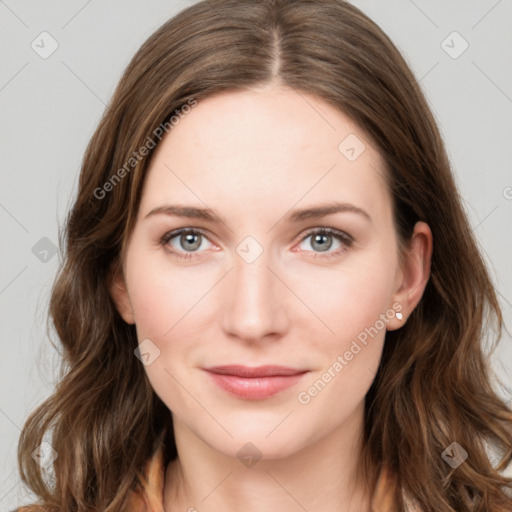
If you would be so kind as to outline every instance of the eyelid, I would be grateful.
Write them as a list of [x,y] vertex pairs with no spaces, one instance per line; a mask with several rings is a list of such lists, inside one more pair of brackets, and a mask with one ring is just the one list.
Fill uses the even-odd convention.
[[201,228],[195,227],[188,227],[178,228],[167,232],[162,236],[160,238],[160,243],[165,246],[169,241],[178,236],[185,233],[187,234],[191,233],[192,234],[200,234],[207,238],[210,243],[214,243],[210,239],[208,231]]
[[[320,227],[311,228],[304,234],[303,234],[299,244],[311,236],[319,234],[322,235],[328,235],[336,239],[342,246],[334,250],[320,251],[300,251],[308,253],[307,257],[320,260],[318,261],[330,261],[330,258],[336,258],[341,256],[354,244],[354,238],[346,232],[338,229],[325,226],[318,226]],[[295,250],[292,252],[300,252]]]
[[318,226],[320,227],[311,228],[303,235],[300,241],[302,241],[308,237],[314,234],[328,234],[333,236],[339,239],[345,243],[353,243],[354,239],[347,233],[343,231],[338,229],[325,226]]
[[[352,245],[354,241],[353,237],[344,231],[326,226],[316,226],[318,227],[309,228],[300,235],[299,244],[309,237],[316,234],[328,234],[339,240],[343,247],[333,251],[326,251],[324,256],[321,252],[309,251],[304,251],[313,253],[314,257],[323,257],[325,258],[338,255]],[[168,251],[180,257],[192,257],[200,255],[204,251],[194,252],[178,251],[168,248],[169,241],[178,236],[184,233],[200,234],[206,238],[210,243],[214,243],[210,239],[208,231],[203,228],[188,226],[179,228],[166,232],[160,239],[160,244],[166,247]]]

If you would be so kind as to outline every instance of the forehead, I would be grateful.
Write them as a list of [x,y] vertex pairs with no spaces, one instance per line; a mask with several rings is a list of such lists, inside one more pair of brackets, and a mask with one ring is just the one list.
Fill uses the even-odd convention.
[[380,215],[390,208],[390,198],[384,178],[385,173],[383,160],[363,130],[340,111],[318,97],[284,87],[270,86],[260,89],[220,93],[202,100],[186,114],[180,115],[180,120],[158,146],[150,167],[141,204],[141,213],[166,202],[177,201],[203,206],[202,202],[216,211],[227,205],[239,209],[238,214],[254,213],[264,208],[289,209],[299,201],[301,207],[325,201],[349,201]]

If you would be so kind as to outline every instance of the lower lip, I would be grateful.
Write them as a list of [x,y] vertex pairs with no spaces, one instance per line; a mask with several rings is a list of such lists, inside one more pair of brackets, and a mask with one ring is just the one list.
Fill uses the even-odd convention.
[[306,372],[287,376],[276,376],[247,378],[230,375],[211,373],[213,372],[207,372],[215,383],[221,388],[238,397],[249,400],[260,400],[268,398],[294,385],[304,376]]

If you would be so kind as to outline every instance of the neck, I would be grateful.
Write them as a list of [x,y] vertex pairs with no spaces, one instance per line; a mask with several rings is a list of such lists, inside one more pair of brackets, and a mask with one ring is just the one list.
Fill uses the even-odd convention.
[[173,418],[174,433],[179,456],[167,466],[164,490],[164,512],[173,512],[179,510],[207,512],[222,510],[226,512],[236,511],[259,512],[271,510],[341,512],[370,512],[370,496],[359,470],[359,459],[361,451],[361,435],[363,424],[363,408],[358,408],[338,429],[286,457],[267,460],[264,456],[252,465],[243,463],[235,456],[220,452],[205,443],[177,419]]

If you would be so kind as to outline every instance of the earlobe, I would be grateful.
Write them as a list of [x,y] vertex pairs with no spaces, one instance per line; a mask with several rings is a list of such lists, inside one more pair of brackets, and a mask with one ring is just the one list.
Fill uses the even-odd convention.
[[430,272],[433,244],[433,239],[431,231],[428,225],[424,222],[417,222],[409,245],[405,252],[401,277],[401,282],[394,296],[394,301],[402,306],[400,310],[396,309],[395,318],[388,323],[388,330],[398,329],[404,325],[408,317],[420,301],[430,276]]
[[126,323],[130,324],[134,324],[135,320],[131,304],[129,297],[125,280],[122,269],[116,262],[111,268],[109,275],[109,291],[117,310]]

